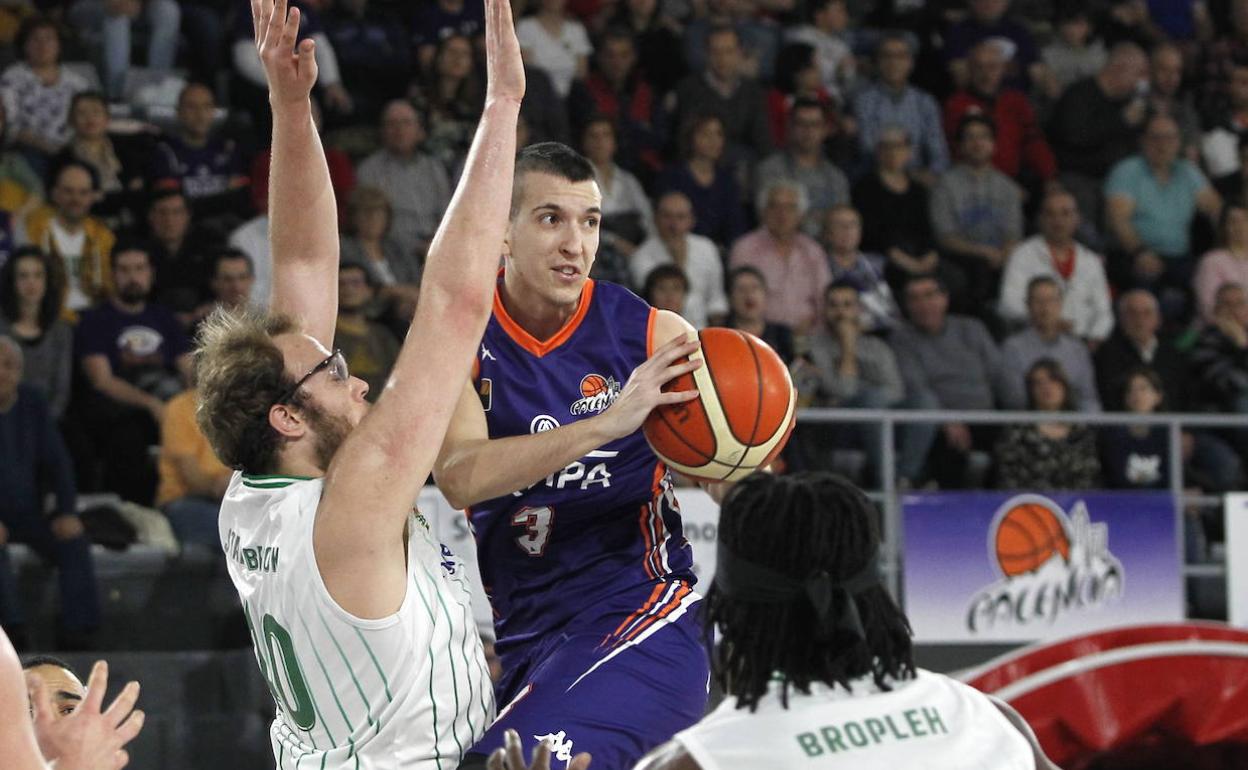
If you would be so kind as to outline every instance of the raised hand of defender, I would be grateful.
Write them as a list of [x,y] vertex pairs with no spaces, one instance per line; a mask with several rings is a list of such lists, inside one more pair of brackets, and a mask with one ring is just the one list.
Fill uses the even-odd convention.
[[256,45],[270,90],[270,101],[274,106],[306,100],[317,78],[317,66],[315,58],[315,43],[309,38],[296,45],[300,16],[299,8],[288,8],[286,0],[251,0],[251,6]]
[[663,392],[663,386],[679,376],[693,371],[702,365],[701,359],[680,361],[698,350],[699,342],[677,338],[660,347],[653,355],[634,370],[615,401],[603,414],[603,418],[610,421],[610,432],[616,438],[626,436],[639,429],[650,412],[657,406],[684,402],[696,398],[699,393],[695,390]]
[[[509,729],[504,733],[505,748],[496,749],[488,759],[487,770],[551,770],[551,751],[548,743],[542,742],[533,751],[532,764],[525,764],[520,740],[517,731]],[[580,753],[567,762],[567,770],[587,770],[592,759],[588,753]]]
[[524,96],[526,84],[522,60],[509,0],[485,0],[486,20],[485,32],[487,73],[487,100],[498,99],[520,101]]
[[145,719],[144,713],[134,708],[139,692],[139,684],[130,681],[105,711],[101,709],[107,684],[107,664],[98,661],[93,667],[87,685],[87,695],[73,713],[57,720],[50,694],[42,684],[31,692],[34,711],[34,725],[39,747],[46,760],[55,762],[55,770],[118,770],[128,764],[129,756],[123,747],[139,734]]

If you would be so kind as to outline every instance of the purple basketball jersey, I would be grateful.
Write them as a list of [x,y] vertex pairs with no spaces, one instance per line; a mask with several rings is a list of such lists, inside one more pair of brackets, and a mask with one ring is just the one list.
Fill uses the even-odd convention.
[[[618,607],[657,582],[682,579],[693,585],[691,549],[684,537],[668,471],[638,432],[603,446],[525,490],[474,505],[469,513],[477,542],[482,578],[494,609],[498,652],[506,668],[519,663],[535,642],[571,621]],[[539,343],[509,317],[498,295],[479,350],[474,384],[482,400],[491,439],[551,430],[601,413],[614,401],[633,369],[650,356],[655,310],[623,286],[587,280],[577,312],[553,338]]]

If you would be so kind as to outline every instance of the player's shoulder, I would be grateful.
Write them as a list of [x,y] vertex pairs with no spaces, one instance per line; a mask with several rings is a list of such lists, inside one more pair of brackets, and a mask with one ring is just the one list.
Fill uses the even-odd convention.
[[592,302],[601,305],[607,304],[619,306],[627,306],[643,308],[651,307],[645,301],[630,289],[620,284],[604,280],[594,279],[593,286]]
[[646,755],[633,770],[704,770],[700,764],[691,756],[686,748],[677,740],[671,740]]
[[276,505],[286,508],[292,506],[300,509],[310,501],[319,501],[323,485],[323,478],[277,474],[250,474],[236,470],[227,488],[225,503],[235,503],[247,508],[265,508]]

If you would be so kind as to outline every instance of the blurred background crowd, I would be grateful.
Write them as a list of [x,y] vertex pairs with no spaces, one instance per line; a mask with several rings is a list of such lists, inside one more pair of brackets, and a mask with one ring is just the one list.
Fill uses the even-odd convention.
[[[528,81],[519,141],[565,141],[596,166],[605,210],[594,277],[621,283],[699,326],[728,325],[762,336],[789,362],[804,406],[853,408],[1248,413],[1248,0],[514,0]],[[166,521],[178,542],[217,548],[216,512],[230,472],[218,463],[195,426],[192,346],[197,324],[215,307],[266,303],[271,278],[267,209],[269,111],[246,0],[0,0],[0,621],[20,643],[24,618],[5,543],[20,542],[60,568],[62,644],[85,646],[101,620],[89,541],[123,545]],[[317,41],[317,114],[338,201],[342,239],[337,344],[374,394],[380,393],[418,298],[423,256],[453,190],[483,105],[483,8],[472,0],[291,0],[305,14],[301,34]],[[951,422],[901,428],[895,481],[902,488],[1157,488],[1169,486],[1167,433],[1161,428],[1099,428],[1064,421],[999,428]],[[834,467],[869,485],[881,484],[876,427],[801,425],[783,461],[790,468]],[[1182,433],[1184,485],[1215,494],[1242,484],[1248,431],[1209,429]]]

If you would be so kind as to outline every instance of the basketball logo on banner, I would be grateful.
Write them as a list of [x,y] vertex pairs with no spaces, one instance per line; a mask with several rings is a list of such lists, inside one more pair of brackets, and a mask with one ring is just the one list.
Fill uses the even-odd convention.
[[1109,526],[1104,523],[1091,523],[1085,502],[1078,500],[1067,513],[1050,498],[1034,494],[1025,494],[1011,498],[997,510],[990,524],[987,541],[989,559],[1001,578],[973,595],[966,611],[967,629],[973,632],[1011,625],[1023,626],[1039,622],[1053,622],[1061,614],[1093,610],[1122,597],[1125,575],[1121,561],[1109,550]]

